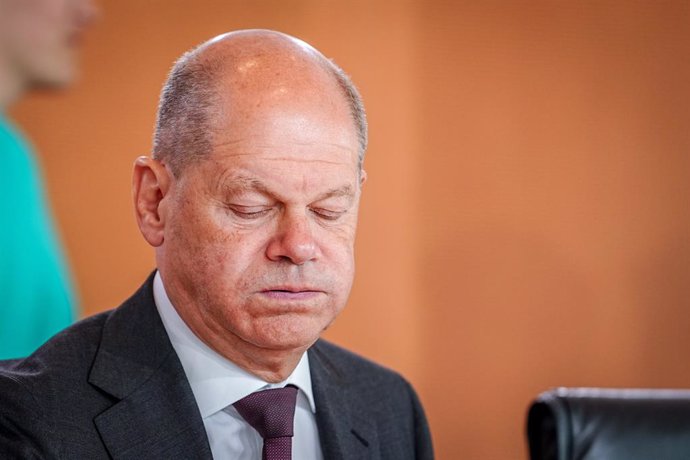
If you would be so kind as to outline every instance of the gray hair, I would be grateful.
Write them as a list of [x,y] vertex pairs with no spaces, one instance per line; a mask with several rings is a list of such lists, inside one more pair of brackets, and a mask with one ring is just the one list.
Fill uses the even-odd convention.
[[[176,176],[192,161],[211,152],[214,115],[218,113],[220,96],[216,87],[219,75],[226,66],[214,59],[197,59],[197,53],[203,45],[186,53],[178,59],[172,68],[161,92],[154,135],[153,148],[154,158],[164,161],[170,166],[172,173]],[[368,128],[365,110],[361,96],[351,79],[339,66],[318,53],[320,64],[335,78],[347,101],[357,131],[358,141],[358,166],[361,171],[368,140]]]

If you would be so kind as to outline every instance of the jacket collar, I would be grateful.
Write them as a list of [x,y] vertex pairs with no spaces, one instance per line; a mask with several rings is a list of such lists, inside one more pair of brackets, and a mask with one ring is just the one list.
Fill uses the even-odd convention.
[[352,395],[352,386],[348,382],[347,376],[323,349],[322,342],[318,341],[309,351],[309,355],[316,408],[316,417],[324,458],[331,460],[364,459],[379,459],[378,437],[375,425],[361,415],[367,413],[366,408],[361,405],[356,395]]
[[95,418],[96,426],[109,452],[113,459],[167,457],[172,458],[211,459],[211,453],[201,416],[179,360],[174,352],[154,304],[152,290],[153,273],[140,289],[119,308],[112,313],[104,326],[102,340],[89,376],[89,382],[114,398],[114,404]]

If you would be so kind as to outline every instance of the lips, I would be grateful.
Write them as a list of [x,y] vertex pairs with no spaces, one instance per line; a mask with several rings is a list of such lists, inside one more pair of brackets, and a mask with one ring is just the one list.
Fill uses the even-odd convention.
[[323,291],[309,287],[301,287],[281,286],[279,287],[274,287],[260,291],[261,294],[267,297],[278,300],[307,300],[323,294]]

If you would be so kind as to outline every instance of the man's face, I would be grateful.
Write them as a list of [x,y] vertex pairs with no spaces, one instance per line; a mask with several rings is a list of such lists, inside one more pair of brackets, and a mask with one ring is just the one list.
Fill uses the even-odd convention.
[[214,150],[205,158],[187,166],[172,183],[170,191],[161,204],[166,216],[163,245],[159,249],[158,260],[161,273],[174,305],[196,334],[208,343],[235,341],[262,349],[283,350],[309,347],[346,304],[354,273],[353,248],[362,177],[357,165],[358,147],[355,126],[343,97],[334,98],[296,97],[261,100],[246,104],[236,104],[216,139]]
[[77,47],[79,46],[84,28],[92,21],[95,13],[91,0],[0,0],[0,59],[4,59],[3,66],[8,66],[24,83],[31,87],[48,87],[61,86],[71,83],[76,73],[75,63]]

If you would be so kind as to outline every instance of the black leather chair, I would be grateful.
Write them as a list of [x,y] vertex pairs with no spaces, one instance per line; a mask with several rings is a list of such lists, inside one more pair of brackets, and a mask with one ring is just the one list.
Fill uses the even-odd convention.
[[690,390],[597,389],[593,388],[559,388],[541,394],[530,407],[527,420],[527,434],[531,460],[690,460]]

